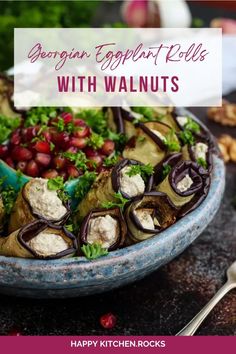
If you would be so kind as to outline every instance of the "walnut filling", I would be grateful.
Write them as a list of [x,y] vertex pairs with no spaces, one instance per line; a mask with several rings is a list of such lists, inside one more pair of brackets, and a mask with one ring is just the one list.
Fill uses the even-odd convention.
[[208,151],[208,146],[205,144],[201,142],[197,143],[194,147],[193,145],[192,150],[194,154],[194,156],[196,160],[199,159],[204,159],[202,160],[206,161],[206,155]]
[[89,244],[98,243],[104,248],[108,248],[114,244],[118,238],[119,234],[119,228],[118,221],[109,215],[105,215],[107,216],[101,216],[94,218],[89,221],[87,237],[87,241]]
[[190,174],[186,174],[186,176],[178,182],[176,188],[177,186],[177,188],[180,192],[184,192],[188,190],[191,186],[193,183],[193,181],[189,175]]
[[66,214],[67,210],[58,196],[57,191],[53,190],[49,190],[47,186],[48,180],[40,178],[35,178],[26,186],[27,192],[28,200],[33,210],[37,213],[41,215],[45,218],[51,220],[58,220],[62,218]]
[[133,176],[129,176],[127,173],[129,172],[130,168],[130,166],[125,166],[120,172],[120,191],[125,194],[129,196],[130,198],[135,197],[144,193],[145,189],[145,184],[140,174],[137,174]]
[[35,251],[38,255],[46,257],[47,256],[51,256],[59,253],[69,248],[69,247],[65,240],[59,235],[51,233],[49,233],[45,231],[40,233],[35,237],[28,242],[27,243],[30,248]]
[[138,209],[134,212],[138,219],[144,229],[148,229],[153,230],[155,229],[155,226],[160,226],[160,224],[156,216],[154,216],[154,210],[152,209]]
[[183,116],[177,116],[176,119],[180,126],[183,127],[188,123],[188,118]]

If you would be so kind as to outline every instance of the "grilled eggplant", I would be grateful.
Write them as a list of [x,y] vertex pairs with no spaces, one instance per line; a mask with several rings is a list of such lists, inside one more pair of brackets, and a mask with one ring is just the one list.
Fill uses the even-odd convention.
[[84,219],[80,229],[79,240],[81,245],[88,244],[100,244],[102,248],[106,248],[110,251],[118,248],[122,246],[126,238],[127,232],[127,228],[122,214],[120,208],[116,207],[117,208],[106,209],[102,209],[92,210]]
[[127,223],[129,240],[134,243],[147,239],[153,236],[162,231],[171,225],[175,222],[178,210],[172,203],[168,197],[165,193],[157,192],[150,192],[146,193],[141,197],[136,198],[133,202],[128,205],[125,212],[125,218]]
[[76,253],[78,248],[77,241],[74,235],[67,231],[64,227],[52,225],[45,220],[35,220],[10,234],[9,236],[0,238],[0,254],[6,256],[26,258],[53,259],[68,257],[72,256]]
[[70,214],[70,210],[69,205],[65,205],[58,196],[57,191],[53,190],[49,190],[47,186],[48,180],[40,178],[30,179],[30,181],[24,185],[22,189],[19,193],[17,198],[10,218],[9,227],[9,232],[12,232],[29,223],[37,219],[43,219],[56,224],[62,224],[66,221]]

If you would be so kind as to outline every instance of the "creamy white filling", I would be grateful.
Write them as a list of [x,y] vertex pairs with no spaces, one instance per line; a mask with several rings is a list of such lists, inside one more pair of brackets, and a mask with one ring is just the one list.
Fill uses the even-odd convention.
[[183,127],[188,123],[188,118],[183,116],[177,116],[176,119],[180,126]]
[[184,192],[190,188],[193,183],[193,181],[189,175],[190,174],[186,174],[186,176],[178,182],[176,188],[177,186],[177,188],[180,192]]
[[41,215],[47,219],[53,220],[57,220],[61,218],[66,214],[67,210],[58,196],[57,191],[53,190],[49,190],[47,186],[48,180],[40,178],[36,178],[30,182],[28,189],[28,199],[31,206],[35,212]]
[[194,154],[194,156],[196,160],[200,158],[203,158],[201,159],[206,160],[206,155],[208,151],[208,146],[205,144],[201,142],[197,142],[199,143],[196,143],[196,145],[192,147],[192,150]]
[[150,210],[144,209],[138,209],[134,212],[137,217],[143,228],[147,229],[151,229],[151,230],[155,229],[154,221],[152,216]]
[[104,248],[108,248],[112,245],[114,244],[118,237],[119,228],[118,221],[109,215],[105,215],[107,216],[101,216],[94,218],[89,221],[87,237],[87,241],[89,244],[98,243]]
[[65,240],[59,235],[51,233],[43,232],[41,232],[35,237],[28,242],[27,241],[28,246],[34,250],[38,255],[43,256],[51,256],[61,252],[69,248],[69,247]]
[[133,176],[128,176],[127,173],[130,169],[131,167],[129,166],[125,166],[120,172],[120,190],[121,192],[126,194],[131,198],[143,194],[145,190],[145,184],[140,174],[137,174]]
[[158,131],[153,129],[151,129],[152,132],[164,142],[166,142],[166,139],[164,135]]

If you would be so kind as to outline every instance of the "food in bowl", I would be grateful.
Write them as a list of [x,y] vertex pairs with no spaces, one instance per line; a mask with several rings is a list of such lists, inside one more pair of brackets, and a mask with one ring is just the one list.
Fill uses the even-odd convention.
[[[180,114],[178,110],[172,107],[107,107],[99,109],[81,108],[77,110],[48,108],[35,108],[18,113],[18,118],[2,116],[6,124],[5,138],[0,147],[0,157],[13,168],[32,177],[20,189],[15,185],[15,190],[5,181],[1,181],[0,216],[2,234],[0,255],[21,257],[47,259],[83,255],[91,260],[108,254],[114,250],[154,237],[199,206],[207,195],[210,185],[212,169],[212,156],[216,146],[210,132],[191,116]],[[69,180],[74,180],[77,205],[71,205],[72,198],[67,193],[65,182]],[[17,119],[19,126],[6,123],[11,119]]]

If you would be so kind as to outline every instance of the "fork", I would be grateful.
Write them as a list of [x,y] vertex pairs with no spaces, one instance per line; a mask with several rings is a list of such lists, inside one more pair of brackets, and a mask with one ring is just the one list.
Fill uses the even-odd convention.
[[204,307],[183,329],[175,335],[178,336],[190,336],[194,335],[194,334],[206,317],[215,306],[228,292],[234,288],[236,288],[236,261],[228,268],[227,273],[227,281],[218,291],[215,295]]

